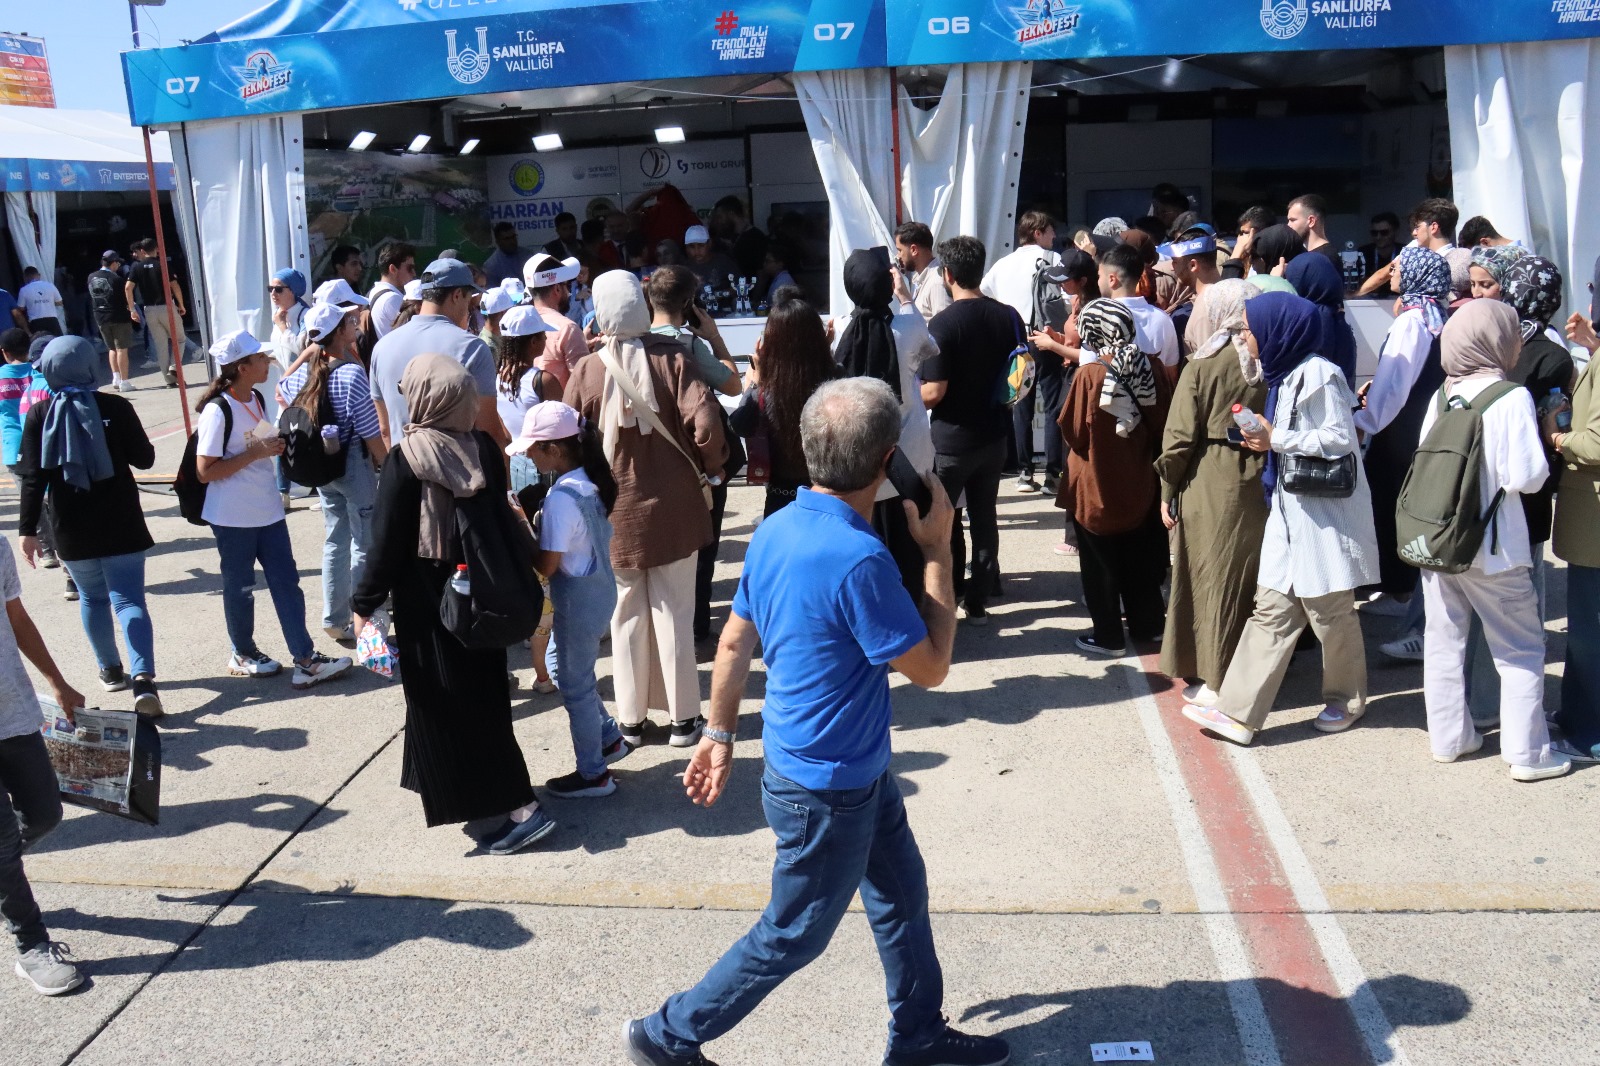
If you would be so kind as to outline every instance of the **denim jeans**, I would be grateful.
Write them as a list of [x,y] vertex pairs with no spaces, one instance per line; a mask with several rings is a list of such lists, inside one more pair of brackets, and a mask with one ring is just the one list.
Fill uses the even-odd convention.
[[510,456],[509,472],[510,476],[510,488],[512,492],[520,492],[524,487],[540,482],[540,476],[537,468],[533,461],[526,456]]
[[46,941],[49,937],[23,868],[22,853],[60,824],[62,814],[59,785],[41,734],[37,731],[0,741],[0,913],[20,952],[26,952]]
[[1564,672],[1561,688],[1561,709],[1555,720],[1568,739],[1579,748],[1591,748],[1600,743],[1600,569],[1568,563],[1568,631]]
[[347,458],[346,471],[341,477],[318,489],[325,522],[325,537],[322,562],[322,626],[341,628],[351,623],[351,591],[361,578],[371,540],[371,520],[376,498],[377,475],[363,449],[356,447]]
[[546,668],[562,695],[579,773],[588,778],[599,777],[607,768],[601,751],[622,737],[615,720],[606,713],[596,687],[595,667],[603,635],[608,631],[618,595],[609,556],[612,530],[598,495],[585,496],[564,486],[554,489],[576,502],[593,546],[595,565],[590,573],[579,578],[559,569],[550,577],[549,590],[554,617],[551,637],[546,652]]
[[241,654],[259,651],[254,639],[254,611],[253,596],[255,563],[260,563],[289,652],[296,661],[312,655],[314,647],[305,623],[305,604],[285,520],[270,525],[259,527],[236,527],[212,525],[221,559],[222,596],[227,634],[233,651]]
[[889,1048],[901,1053],[925,1048],[944,1032],[942,974],[933,943],[924,863],[908,824],[900,790],[889,771],[864,788],[812,792],[767,770],[762,781],[763,808],[778,843],[770,903],[756,924],[711,969],[693,989],[672,996],[645,1024],[649,1037],[666,1051],[683,1056],[729,1031],[787,977],[820,956],[858,889],[884,966],[890,1011]]
[[129,674],[155,677],[153,631],[145,600],[145,552],[137,552],[92,559],[62,561],[79,590],[81,621],[100,669],[123,665],[116,641],[113,619],[120,627],[129,652]]

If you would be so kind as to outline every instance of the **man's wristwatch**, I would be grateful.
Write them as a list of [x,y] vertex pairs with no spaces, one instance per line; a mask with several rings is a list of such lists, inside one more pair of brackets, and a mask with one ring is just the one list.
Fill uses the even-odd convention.
[[702,727],[702,735],[714,742],[732,745],[735,740],[735,733],[730,731],[716,729],[708,725]]

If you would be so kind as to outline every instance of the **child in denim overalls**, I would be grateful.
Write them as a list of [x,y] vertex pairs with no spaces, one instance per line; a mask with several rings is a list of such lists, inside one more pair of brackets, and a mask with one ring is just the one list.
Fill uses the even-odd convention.
[[576,772],[546,781],[546,790],[556,797],[579,798],[607,796],[616,790],[615,782],[607,767],[630,752],[613,718],[605,712],[596,688],[595,664],[616,603],[616,587],[610,559],[612,528],[608,518],[618,490],[594,429],[581,427],[579,413],[559,401],[545,401],[527,410],[520,436],[506,449],[510,455],[527,455],[543,475],[556,475],[538,515],[540,554],[536,568],[549,582],[549,595],[554,607],[554,624],[545,662],[566,706],[577,765]]

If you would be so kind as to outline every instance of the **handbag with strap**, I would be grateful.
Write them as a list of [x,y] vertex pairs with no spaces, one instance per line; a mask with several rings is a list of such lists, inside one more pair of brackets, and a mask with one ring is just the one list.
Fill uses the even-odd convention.
[[[1285,492],[1302,496],[1343,499],[1353,495],[1356,484],[1356,450],[1333,459],[1280,452],[1278,468],[1278,481]],[[1299,390],[1298,384],[1293,398],[1288,429],[1292,431],[1297,427]]]
[[686,450],[666,428],[655,411],[645,402],[632,380],[603,348],[594,353],[602,362],[610,376],[633,407],[635,416],[642,421],[648,423],[653,431],[665,438],[689,463],[697,477],[708,512],[713,506],[713,496],[709,481],[699,462]]

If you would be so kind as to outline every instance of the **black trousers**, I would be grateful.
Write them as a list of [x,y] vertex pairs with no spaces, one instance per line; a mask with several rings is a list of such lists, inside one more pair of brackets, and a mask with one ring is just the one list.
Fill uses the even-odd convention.
[[704,639],[710,632],[710,603],[714,570],[717,559],[728,496],[728,485],[712,486],[712,507],[711,514],[713,537],[712,543],[700,550],[697,560],[693,629],[695,640]]
[[952,529],[952,556],[954,583],[957,596],[969,610],[982,611],[998,586],[998,544],[997,503],[998,489],[1007,453],[1006,438],[1001,438],[965,453],[936,453],[934,472],[953,503],[966,494],[966,517],[970,526],[972,543],[971,580],[966,579],[967,554],[959,511]]
[[1034,472],[1033,421],[1036,409],[1042,409],[1046,415],[1044,439],[1045,470],[1047,475],[1058,477],[1063,469],[1063,441],[1055,423],[1064,402],[1064,387],[1065,375],[1063,359],[1050,353],[1039,353],[1036,357],[1036,387],[1012,409],[1015,446],[1019,470],[1029,476]]
[[1109,535],[1094,534],[1075,522],[1079,552],[1080,573],[1085,605],[1092,619],[1094,640],[1109,648],[1125,647],[1122,614],[1126,614],[1128,636],[1139,642],[1160,637],[1164,630],[1164,606],[1160,587],[1169,563],[1165,530],[1153,511],[1141,526],[1129,532]]
[[38,731],[0,741],[0,917],[15,939],[19,953],[31,950],[49,937],[23,868],[22,853],[60,824],[63,814],[58,782],[41,735]]

